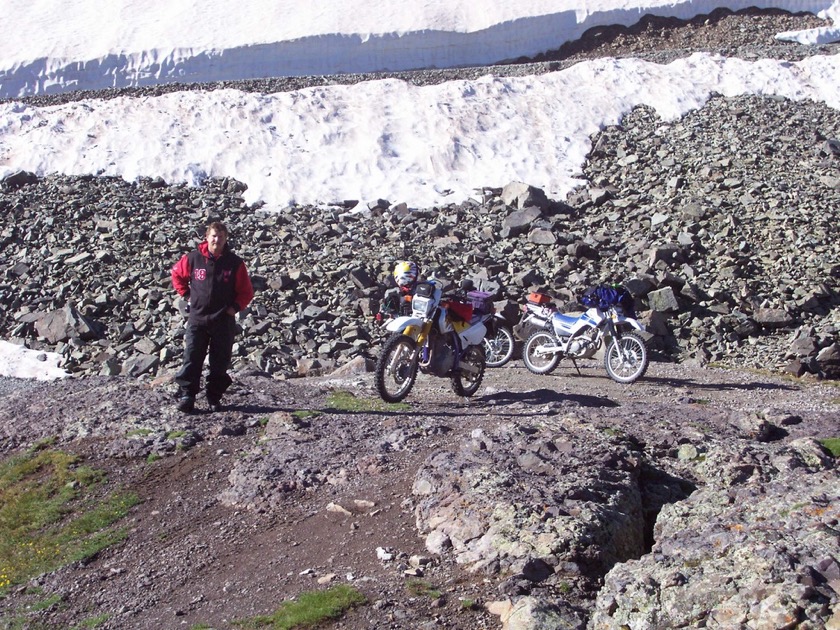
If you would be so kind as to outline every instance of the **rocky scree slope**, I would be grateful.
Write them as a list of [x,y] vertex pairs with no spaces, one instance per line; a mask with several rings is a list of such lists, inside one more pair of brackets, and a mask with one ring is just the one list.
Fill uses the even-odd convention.
[[838,345],[840,162],[840,113],[818,103],[747,97],[735,99],[716,98],[678,122],[665,124],[643,107],[593,138],[593,149],[583,173],[588,183],[559,202],[522,183],[484,188],[473,201],[420,210],[380,200],[352,213],[345,205],[291,208],[280,214],[265,213],[242,202],[243,183],[212,179],[201,187],[171,186],[160,180],[123,181],[115,178],[14,175],[4,180],[0,203],[6,221],[0,233],[2,271],[0,335],[35,348],[60,352],[63,366],[74,374],[160,375],[176,370],[182,356],[183,308],[170,286],[169,270],[180,255],[196,244],[208,220],[222,219],[232,227],[234,248],[247,262],[258,294],[240,318],[242,333],[235,348],[236,369],[252,368],[283,376],[320,373],[359,357],[374,357],[382,333],[374,319],[393,261],[407,257],[455,282],[466,276],[497,293],[500,309],[514,322],[518,306],[530,290],[548,291],[563,309],[579,308],[577,298],[586,287],[603,281],[626,283],[651,334],[651,348],[674,357],[782,369],[836,379],[840,362]]
[[[343,201],[327,207],[297,207],[273,216],[245,206],[240,195],[245,184],[224,179],[191,189],[152,179],[129,184],[114,178],[13,175],[0,185],[0,207],[6,220],[0,235],[0,296],[7,307],[0,314],[0,336],[35,348],[59,351],[70,373],[140,375],[170,373],[180,362],[183,319],[167,278],[170,265],[196,242],[210,218],[230,222],[235,245],[255,276],[257,298],[241,320],[243,335],[235,350],[237,369],[249,367],[284,376],[315,373],[376,353],[380,331],[372,321],[392,261],[408,256],[454,281],[469,275],[498,293],[500,309],[513,321],[524,295],[535,288],[551,293],[563,308],[576,309],[575,299],[587,285],[604,281],[627,282],[652,333],[651,347],[675,357],[781,369],[835,378],[838,370],[837,217],[840,188],[840,129],[837,112],[820,104],[751,97],[736,99],[715,98],[679,122],[664,124],[643,108],[593,138],[593,149],[581,175],[588,183],[564,200],[550,200],[516,182],[502,194],[501,182],[488,182],[472,202],[419,210],[380,199],[352,215]],[[663,63],[699,51],[751,58],[799,59],[813,54],[837,54],[840,44],[805,46],[775,40],[776,33],[822,25],[813,15],[751,9],[735,13],[723,9],[685,21],[645,16],[636,26],[597,28],[537,60],[501,66],[400,73],[398,77],[418,85],[491,73],[522,75],[555,70],[583,59],[601,56],[636,56]],[[355,82],[378,76],[346,75],[147,88],[143,90],[235,88],[270,92],[332,82]],[[131,89],[24,99],[43,106],[72,99],[135,94]]]
[[[587,285],[604,281],[628,282],[652,334],[651,347],[671,355],[832,377],[837,375],[837,218],[840,160],[838,113],[820,104],[755,98],[717,98],[679,122],[663,124],[642,108],[593,138],[593,150],[581,176],[589,183],[563,200],[551,200],[516,183],[502,195],[501,182],[491,182],[469,203],[418,210],[379,199],[358,215],[345,212],[353,202],[291,209],[280,215],[263,214],[241,201],[242,183],[215,179],[194,190],[151,179],[129,184],[113,178],[13,175],[0,185],[0,208],[6,220],[0,235],[0,297],[7,306],[0,315],[0,337],[62,354],[64,367],[75,374],[159,374],[174,370],[181,358],[182,317],[168,281],[168,269],[213,217],[230,222],[235,244],[256,277],[257,297],[241,321],[244,334],[236,348],[237,367],[253,366],[276,375],[307,374],[375,354],[380,332],[372,321],[392,260],[409,257],[453,280],[471,275],[499,293],[499,308],[514,321],[524,295],[534,288],[549,291],[563,308],[576,308],[575,299]],[[402,73],[396,76],[419,85],[486,74],[528,74],[551,71],[596,56],[636,56],[663,63],[699,51],[753,58],[799,59],[813,54],[837,54],[840,44],[805,46],[775,40],[776,33],[822,25],[813,15],[751,9],[734,13],[723,9],[685,21],[645,16],[635,27],[599,27],[537,60],[501,66]],[[152,90],[233,88],[269,92],[338,81],[353,82],[375,77],[348,75],[147,88]],[[130,89],[23,99],[36,105],[135,94]]]

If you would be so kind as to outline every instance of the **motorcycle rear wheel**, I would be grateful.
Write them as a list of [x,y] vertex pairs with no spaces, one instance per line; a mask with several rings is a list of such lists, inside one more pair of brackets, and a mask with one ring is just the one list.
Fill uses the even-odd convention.
[[471,397],[476,393],[482,382],[485,370],[485,353],[483,345],[471,345],[465,351],[459,363],[462,366],[469,366],[476,370],[476,374],[459,369],[457,373],[451,377],[452,387],[453,391],[460,396]]
[[645,341],[635,332],[623,333],[620,339],[614,339],[605,350],[604,361],[606,370],[611,379],[622,384],[631,384],[643,376],[647,369],[649,362]]
[[394,403],[402,401],[410,392],[416,380],[418,368],[418,360],[417,345],[414,339],[401,333],[397,333],[386,339],[376,365],[375,372],[375,383],[378,393],[385,402]]
[[485,337],[483,341],[486,359],[486,366],[492,368],[500,367],[509,362],[513,355],[515,342],[512,331],[508,327],[503,325],[497,326],[495,335],[491,338]]
[[553,335],[545,331],[537,331],[529,336],[523,349],[523,360],[527,369],[534,374],[549,374],[556,369],[560,361],[561,355],[557,352],[541,352],[539,348],[546,345],[553,346],[557,345],[557,341]]

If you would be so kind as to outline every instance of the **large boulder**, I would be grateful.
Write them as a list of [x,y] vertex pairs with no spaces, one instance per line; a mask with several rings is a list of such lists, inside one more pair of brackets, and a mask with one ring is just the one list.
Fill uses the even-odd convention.
[[[493,432],[477,430],[459,450],[437,452],[428,458],[416,475],[412,490],[418,501],[415,513],[418,529],[426,538],[427,549],[436,553],[450,553],[469,570],[504,574],[541,575],[523,579],[551,583],[562,579],[561,574],[602,573],[617,562],[640,556],[644,547],[644,509],[639,486],[640,462],[630,446],[580,424],[573,418],[548,417],[537,426],[506,425]],[[555,569],[546,574],[526,570],[536,559]]]
[[49,312],[35,323],[35,327],[39,336],[44,338],[50,343],[56,343],[66,341],[77,336],[83,340],[101,339],[104,334],[104,327],[94,320],[83,315],[76,309],[69,304],[60,309]]
[[544,210],[551,204],[543,190],[524,183],[515,181],[510,183],[502,189],[501,200],[507,205],[519,209],[530,207],[537,207]]
[[657,520],[654,532],[656,541],[651,552],[638,560],[617,564],[606,576],[589,628],[596,629],[703,627],[772,629],[802,627],[821,628],[837,622],[840,609],[840,581],[837,519],[840,515],[840,476],[829,453],[814,440],[802,439],[783,446],[718,444],[697,460],[695,471],[707,484],[684,501],[665,506]]

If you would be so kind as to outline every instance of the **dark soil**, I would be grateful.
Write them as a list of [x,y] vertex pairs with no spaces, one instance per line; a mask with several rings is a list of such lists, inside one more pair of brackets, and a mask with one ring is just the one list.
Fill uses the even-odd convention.
[[[481,605],[502,597],[497,578],[467,573],[446,557],[431,557],[415,527],[412,479],[425,458],[442,449],[456,448],[476,428],[491,429],[509,421],[525,425],[546,415],[572,415],[605,430],[623,432],[643,446],[671,442],[682,433],[701,432],[713,439],[737,436],[733,419],[758,410],[802,420],[784,427],[783,441],[805,436],[835,437],[840,426],[840,389],[837,384],[800,382],[763,374],[654,362],[643,380],[626,387],[609,380],[600,362],[588,361],[579,376],[571,365],[563,365],[551,376],[532,376],[519,361],[487,373],[479,395],[469,400],[454,396],[447,380],[421,375],[404,411],[348,411],[334,408],[331,397],[335,390],[350,391],[360,400],[376,401],[372,375],[282,381],[240,374],[223,412],[186,415],[173,411],[172,383],[141,384],[131,379],[77,379],[5,395],[3,431],[18,448],[76,425],[107,398],[112,404],[88,437],[64,435],[55,447],[80,454],[89,465],[108,471],[110,488],[121,487],[137,493],[142,501],[128,516],[129,538],[92,559],[38,578],[0,601],[0,619],[23,615],[34,627],[67,628],[101,615],[110,615],[101,628],[233,627],[232,621],[272,612],[285,600],[328,583],[352,583],[370,602],[344,617],[335,628],[497,628],[500,622]],[[229,473],[238,461],[252,453],[264,437],[264,418],[290,411],[321,411],[300,427],[299,451],[288,455],[297,470],[317,471],[323,481],[288,490],[271,508],[237,509],[219,499],[230,488]],[[152,422],[171,430],[191,428],[205,438],[195,446],[149,463],[142,457],[113,457],[107,455],[132,427]],[[418,594],[416,578],[406,574],[411,555],[431,558],[419,584],[436,592]],[[58,593],[62,601],[41,612],[25,614],[26,606]],[[380,559],[378,547],[393,553],[393,560]],[[140,405],[151,414],[142,420],[134,413]],[[331,511],[332,503],[350,512]]]

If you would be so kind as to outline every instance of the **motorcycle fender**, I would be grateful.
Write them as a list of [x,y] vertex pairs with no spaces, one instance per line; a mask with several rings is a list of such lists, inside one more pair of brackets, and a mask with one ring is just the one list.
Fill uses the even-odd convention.
[[459,333],[459,335],[465,347],[469,345],[476,345],[482,343],[487,331],[486,326],[481,322],[477,322]]
[[411,326],[416,326],[418,327],[422,325],[423,321],[419,318],[411,316],[400,316],[390,321],[386,326],[386,330],[393,332],[402,332],[407,328]]
[[630,326],[639,331],[645,332],[645,326],[639,322],[635,319],[622,316],[616,318],[615,325],[626,324]]

